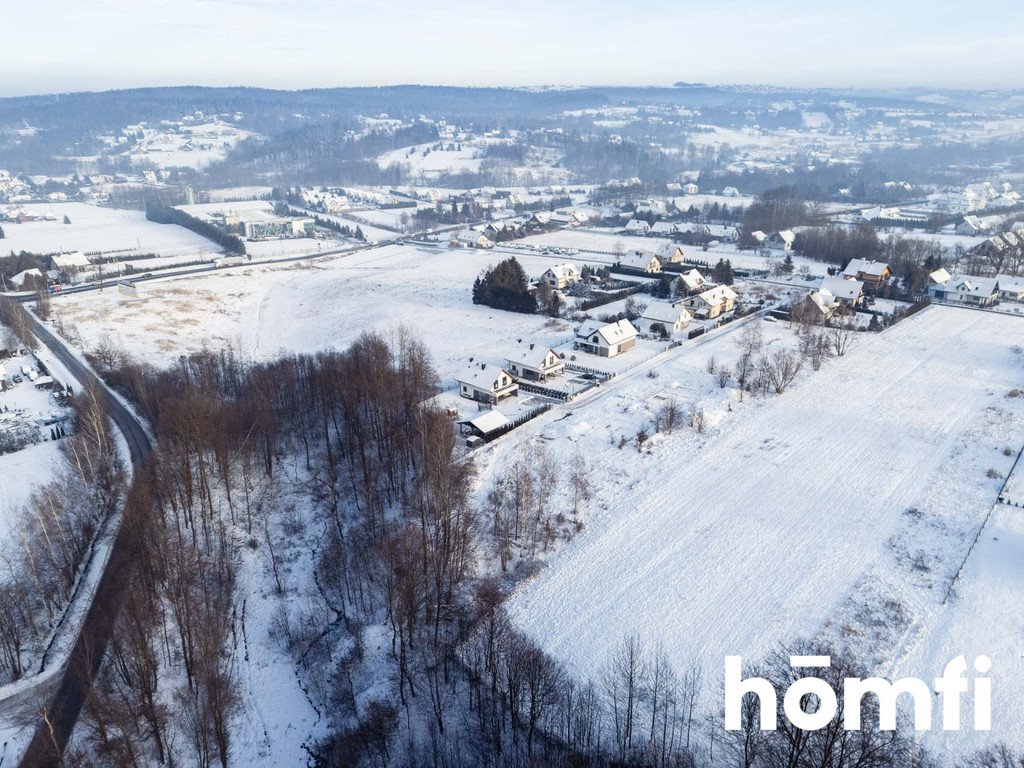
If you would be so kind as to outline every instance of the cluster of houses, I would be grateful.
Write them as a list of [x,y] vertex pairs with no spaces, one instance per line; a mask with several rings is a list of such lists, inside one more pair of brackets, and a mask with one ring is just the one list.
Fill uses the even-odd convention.
[[[459,396],[480,405],[483,411],[461,422],[464,431],[476,439],[485,440],[507,429],[511,423],[509,416],[496,409],[502,402],[519,395],[521,390],[544,394],[563,392],[562,400],[578,393],[572,389],[559,388],[551,382],[567,372],[566,353],[546,345],[520,339],[498,362],[471,359],[456,378]],[[669,335],[684,330],[694,318],[714,319],[736,308],[737,295],[728,285],[711,286],[697,270],[692,270],[680,278],[696,292],[674,301],[653,300],[644,305],[636,320],[621,319],[610,321],[587,319],[575,329],[571,351],[606,359],[618,357],[635,348],[641,335]],[[570,263],[549,268],[540,279],[553,287],[565,287],[580,279],[578,270]],[[589,367],[582,365],[577,371],[586,371]]]
[[824,277],[816,290],[812,291],[801,304],[801,309],[814,319],[824,321],[829,319],[838,312],[854,310],[863,303],[866,294],[875,295],[893,277],[888,263],[872,260],[852,259],[841,274]]
[[1012,230],[990,236],[971,249],[972,253],[978,256],[996,261],[1006,258],[1015,253],[1024,252],[1024,230]]
[[972,306],[985,307],[993,306],[1003,300],[1024,302],[1024,277],[1000,274],[995,277],[982,277],[964,274],[952,275],[945,269],[940,269],[930,273],[928,292],[930,297],[939,301],[955,302]]
[[[823,278],[818,288],[801,303],[801,309],[817,319],[826,320],[842,309],[853,310],[863,302],[865,295],[874,295],[891,279],[891,271],[888,264],[871,260],[853,259],[842,274]],[[1024,277],[1002,274],[990,278],[966,274],[953,275],[943,267],[930,273],[927,290],[928,296],[937,301],[952,302],[979,307],[990,307],[1002,301],[1024,301]]]
[[694,222],[679,222],[657,221],[652,224],[645,219],[633,218],[628,221],[622,230],[623,234],[633,236],[673,238],[679,236],[690,236],[694,238],[706,239],[729,243],[739,241],[740,231],[735,225],[725,224],[709,224]]
[[[669,334],[683,330],[693,318],[704,319],[716,319],[735,309],[738,296],[730,287],[714,285],[695,268],[678,275],[675,293],[679,298],[674,301],[653,300],[647,303],[646,308],[637,322],[643,331],[649,331],[650,325],[661,322]],[[672,245],[673,253],[661,256],[640,250],[625,256],[618,262],[619,266],[640,270],[648,274],[661,273],[662,263],[678,263],[682,261],[682,250]],[[545,271],[537,281],[555,290],[564,290],[582,279],[580,272],[572,262],[554,266]]]
[[998,183],[984,182],[977,184],[973,184],[961,189],[950,189],[930,195],[929,202],[933,207],[942,212],[956,214],[966,214],[982,210],[1004,209],[1016,206],[1021,202],[1021,195],[1013,189],[1009,182]]
[[91,260],[80,251],[50,255],[48,262],[48,268],[45,273],[37,268],[26,269],[10,278],[9,285],[16,290],[27,290],[36,288],[40,282],[52,281],[73,283],[77,281],[83,271],[91,267]]
[[565,373],[565,364],[560,354],[550,347],[520,339],[499,363],[471,359],[456,379],[460,396],[479,404],[483,409],[474,416],[460,422],[463,430],[474,441],[484,440],[499,434],[511,425],[510,417],[496,408],[502,401],[518,396],[521,386],[537,386]]
[[474,248],[489,249],[502,239],[516,238],[537,232],[579,227],[588,221],[586,213],[575,210],[567,211],[538,211],[529,216],[521,216],[494,221],[479,227],[468,227],[451,235],[449,239],[449,246],[453,248]]

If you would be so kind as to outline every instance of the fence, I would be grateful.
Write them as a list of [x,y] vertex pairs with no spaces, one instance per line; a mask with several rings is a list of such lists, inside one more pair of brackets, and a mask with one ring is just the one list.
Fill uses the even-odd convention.
[[645,285],[637,285],[622,290],[592,299],[586,300],[580,304],[580,310],[585,311],[609,304],[644,291]]
[[488,443],[502,436],[551,409],[552,404],[548,403],[538,407],[526,413],[522,414],[501,427],[489,433],[483,437],[484,442]]
[[521,391],[533,394],[537,394],[564,403],[572,399],[580,393],[571,393],[546,387],[533,383],[517,379],[517,382]]
[[588,374],[596,376],[603,381],[607,381],[616,376],[615,372],[609,372],[571,362],[567,362],[565,365],[566,370],[578,373]]

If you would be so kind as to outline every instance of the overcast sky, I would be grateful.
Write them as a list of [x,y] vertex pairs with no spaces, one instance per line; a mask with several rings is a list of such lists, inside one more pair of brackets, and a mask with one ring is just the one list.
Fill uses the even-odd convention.
[[155,85],[250,85],[290,88],[407,83],[470,85],[559,85],[582,84],[668,85],[676,81],[822,86],[1024,87],[1024,1],[990,0],[974,8],[949,0],[713,0],[549,2],[506,0],[502,3],[441,0],[27,0],[8,4],[0,16],[0,96]]

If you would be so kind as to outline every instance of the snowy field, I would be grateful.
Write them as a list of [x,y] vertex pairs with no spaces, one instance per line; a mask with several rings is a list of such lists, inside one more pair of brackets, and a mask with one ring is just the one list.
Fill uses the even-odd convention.
[[206,193],[207,197],[214,203],[221,203],[231,201],[243,201],[267,197],[273,191],[273,187],[267,186],[242,186],[208,190]]
[[[408,228],[413,228],[415,223],[415,215],[417,208],[434,207],[422,205],[391,209],[376,209],[360,210],[351,212],[357,217],[366,220],[379,227],[392,229],[396,231],[402,231],[403,227]],[[403,215],[406,220],[403,225]]]
[[[28,428],[46,441],[34,444],[15,452],[0,454],[0,557],[14,540],[15,511],[28,501],[33,491],[50,480],[54,463],[59,459],[59,442],[49,440],[51,428],[45,422],[64,422],[72,415],[68,409],[57,404],[48,390],[36,388],[21,371],[23,365],[39,374],[39,365],[31,355],[3,359],[1,366],[6,373],[7,388],[0,392],[0,430]],[[77,386],[77,382],[55,365],[51,372],[59,380]],[[22,375],[23,381],[15,384],[12,379],[15,374]]]
[[[1024,336],[1020,319],[946,308],[931,308],[879,335],[859,335],[850,353],[808,372],[782,396],[724,404],[702,367],[711,353],[730,366],[738,355],[738,332],[724,330],[703,345],[684,345],[676,358],[660,363],[656,381],[638,374],[571,410],[571,417],[538,425],[538,433],[563,460],[575,449],[590,460],[597,495],[585,531],[512,598],[510,609],[516,623],[581,676],[597,677],[611,652],[631,630],[651,644],[662,643],[679,670],[697,662],[704,670],[706,704],[716,709],[723,655],[739,654],[752,661],[784,642],[810,637],[827,638],[869,660],[898,657],[901,673],[931,678],[951,656],[982,651],[994,657],[996,730],[1024,747],[1024,727],[1006,720],[1020,708],[1024,674],[1020,651],[1024,617],[992,596],[981,607],[969,598],[989,584],[1004,600],[1022,579],[1024,543],[1005,512],[994,523],[1012,528],[1005,539],[990,530],[959,589],[963,596],[942,607],[947,587],[992,503],[1024,433],[1024,399],[1006,396],[1021,381],[1024,359],[1011,347]],[[710,427],[702,436],[686,429],[660,438],[648,452],[608,450],[618,433],[628,436],[649,418],[651,402],[668,394],[708,410]],[[996,546],[1007,568],[983,563],[985,550]],[[512,451],[508,444],[496,447],[489,471]],[[768,345],[786,343],[780,324],[773,324]],[[956,749],[979,747],[965,731]]]
[[33,492],[51,479],[55,467],[59,465],[60,457],[60,447],[59,442],[48,441],[27,447],[17,452],[0,455],[0,544],[0,557],[6,552],[7,547],[15,545],[16,511],[27,503]]
[[[25,205],[20,208],[31,214],[53,216],[55,221],[31,221],[19,224],[3,223],[5,236],[0,245],[0,253],[25,251],[40,254],[75,251],[95,252],[155,253],[165,256],[206,253],[218,250],[215,245],[201,236],[179,226],[149,222],[142,211],[114,209],[75,202]],[[70,224],[62,223],[65,215],[71,220]]]
[[[503,312],[471,304],[471,283],[482,270],[505,256],[477,250],[423,248],[395,245],[303,263],[248,268],[140,284],[140,299],[129,299],[114,291],[63,296],[52,303],[62,322],[80,332],[85,349],[94,348],[105,338],[155,364],[167,365],[184,353],[228,344],[257,359],[273,358],[280,350],[304,352],[345,347],[365,330],[391,331],[404,324],[426,342],[442,377],[450,382],[468,357],[485,353],[502,354],[517,338],[528,337],[540,343],[559,344],[573,336],[569,324],[542,317]],[[529,274],[538,275],[555,262],[546,257],[518,254],[520,261]]]
[[[380,168],[385,169],[394,165],[407,165],[411,176],[435,176],[441,173],[478,172],[485,154],[484,150],[468,142],[461,144],[461,149],[443,150],[432,149],[438,142],[430,143],[397,149],[378,156],[377,163]],[[457,142],[441,141],[445,149]]]
[[229,150],[241,140],[254,135],[216,119],[208,123],[177,126],[172,129],[144,129],[144,138],[130,148],[126,154],[133,163],[151,165],[161,168],[182,168],[201,169],[216,161],[223,160]]
[[[543,248],[550,247],[578,249],[584,257],[584,251],[590,251],[599,255],[591,261],[598,262],[611,263],[615,261],[613,254],[620,247],[625,253],[637,250],[656,251],[659,246],[670,241],[664,238],[630,236],[617,234],[610,230],[606,233],[579,229],[565,229],[531,236],[513,242],[532,245]],[[683,246],[684,253],[688,255],[699,251],[699,248]]]

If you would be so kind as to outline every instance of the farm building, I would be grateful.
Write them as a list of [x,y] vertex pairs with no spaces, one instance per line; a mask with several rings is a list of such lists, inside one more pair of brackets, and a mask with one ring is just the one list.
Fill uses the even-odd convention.
[[486,438],[504,428],[510,423],[508,418],[498,410],[493,409],[485,411],[473,418],[460,422],[464,434],[470,434],[482,438]]

